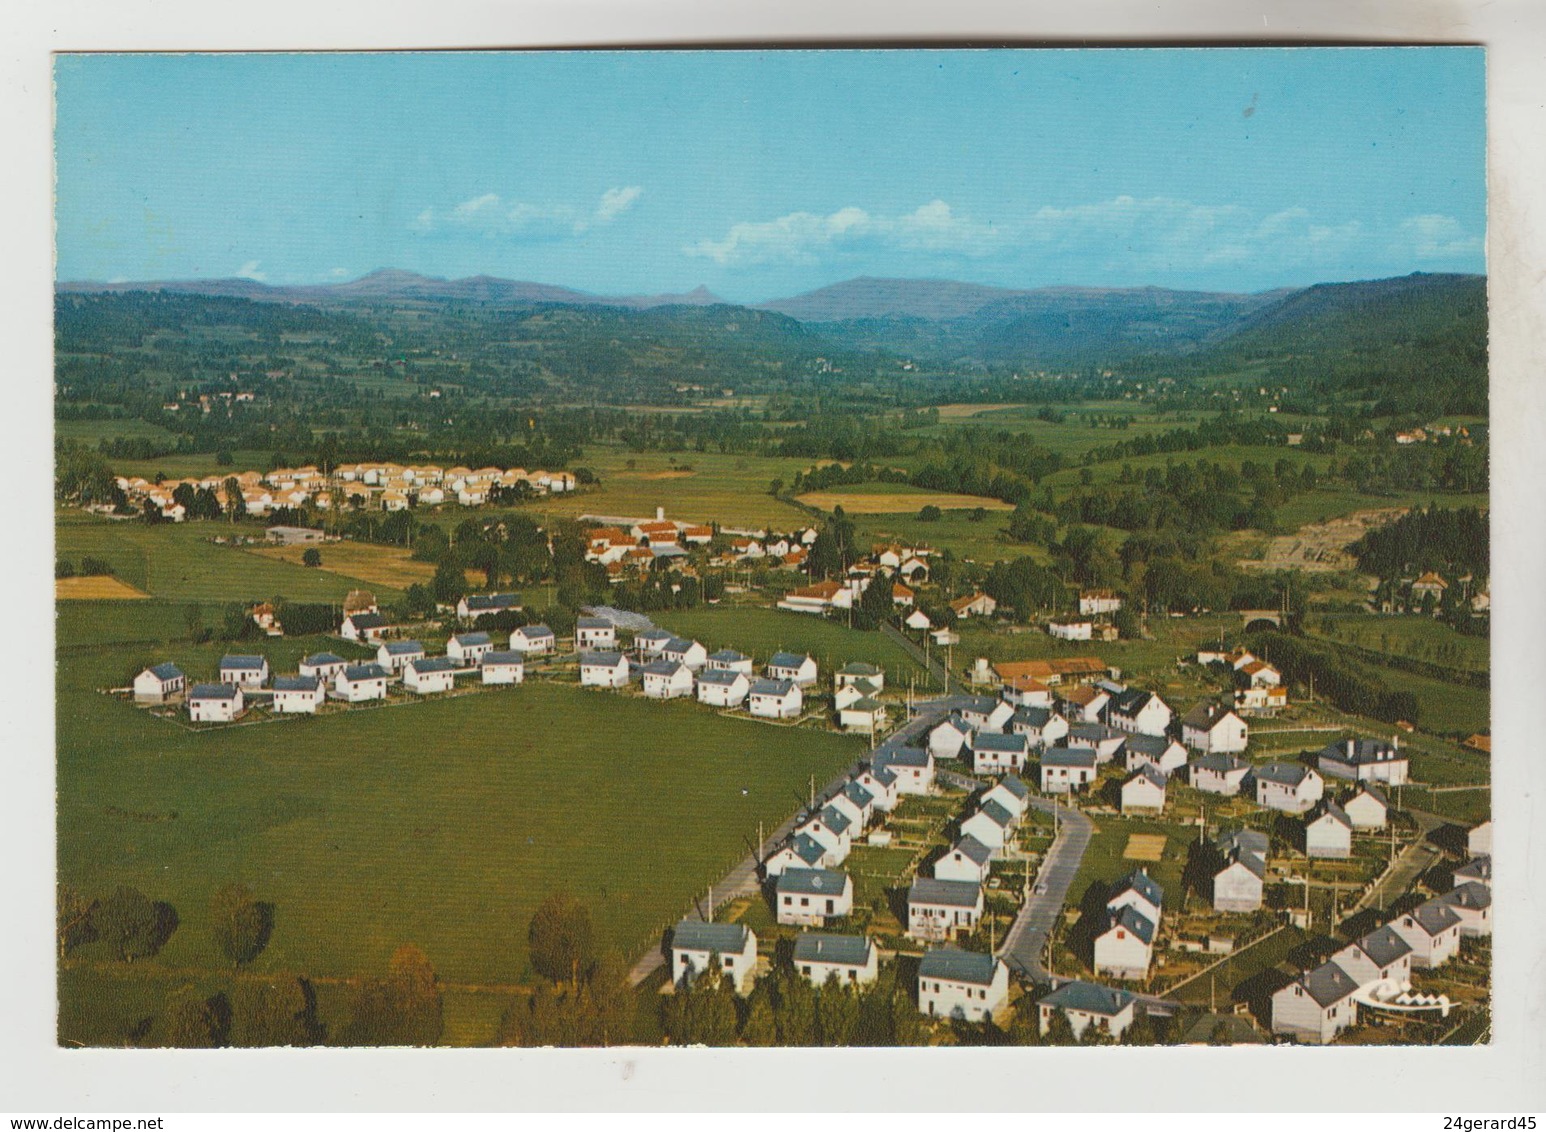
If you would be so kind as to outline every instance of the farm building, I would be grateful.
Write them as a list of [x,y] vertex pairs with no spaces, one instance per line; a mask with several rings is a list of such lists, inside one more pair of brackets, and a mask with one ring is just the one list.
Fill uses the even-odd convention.
[[902,747],[878,752],[873,757],[872,764],[877,773],[883,770],[895,775],[897,794],[929,794],[934,784],[935,772],[933,756],[927,751],[920,748]]
[[358,612],[349,614],[343,619],[339,635],[345,639],[361,643],[378,643],[391,627],[386,618],[378,612],[372,610],[367,612]]
[[403,683],[405,688],[421,695],[447,692],[453,690],[455,674],[458,668],[457,662],[446,656],[429,658],[422,657],[406,664],[403,669]]
[[851,879],[845,872],[824,869],[788,868],[778,875],[775,885],[775,903],[777,922],[781,924],[823,927],[829,919],[845,917],[852,911],[853,888]]
[[576,649],[583,651],[605,650],[613,648],[617,644],[616,628],[611,621],[597,617],[582,616],[576,619],[575,636]]
[[133,680],[133,693],[135,701],[143,703],[163,703],[185,692],[187,685],[186,676],[175,664],[165,662],[144,669]]
[[545,625],[537,624],[517,628],[511,634],[509,646],[512,651],[520,652],[527,656],[551,654],[556,646],[556,638],[552,629]]
[[818,681],[818,666],[810,656],[784,652],[776,652],[765,667],[764,674],[770,678],[790,681],[805,687]]
[[383,667],[373,664],[349,665],[335,675],[333,683],[334,695],[350,703],[386,699],[388,674]]
[[1096,751],[1086,748],[1050,747],[1042,755],[1039,768],[1041,792],[1045,794],[1060,794],[1080,791],[1095,779],[1097,772]]
[[1252,769],[1249,775],[1257,804],[1264,807],[1290,813],[1303,813],[1319,802],[1324,792],[1324,781],[1316,771],[1301,764],[1275,761]]
[[426,650],[420,642],[415,640],[384,641],[378,648],[375,662],[390,673],[401,673],[407,665],[426,656]]
[[803,696],[800,686],[790,681],[774,680],[763,678],[753,682],[748,692],[747,705],[751,715],[763,718],[781,719],[797,717],[803,707]]
[[305,675],[277,676],[273,682],[272,708],[277,713],[303,713],[314,714],[325,700],[325,685],[321,677]]
[[1152,765],[1145,764],[1121,785],[1120,792],[1120,808],[1123,813],[1136,812],[1162,812],[1166,801],[1166,777]]
[[299,663],[299,674],[305,676],[315,676],[329,682],[350,663],[344,658],[330,652],[319,652],[304,657]]
[[725,648],[708,655],[705,667],[707,671],[720,671],[739,672],[751,677],[754,671],[753,659],[737,650]]
[[1182,741],[1187,747],[1205,753],[1239,753],[1247,748],[1250,730],[1243,719],[1231,709],[1213,702],[1204,702],[1197,705],[1182,718]]
[[694,689],[694,675],[685,665],[667,660],[656,660],[645,665],[641,670],[641,679],[643,694],[648,697],[662,700],[690,696]]
[[927,949],[918,967],[918,992],[919,1010],[927,1016],[958,1019],[970,1022],[986,1021],[1007,1004],[1009,979],[1006,965],[994,956],[947,946]]
[[1329,776],[1361,782],[1382,782],[1392,786],[1407,783],[1409,762],[1407,754],[1401,750],[1395,741],[1388,743],[1379,740],[1363,739],[1348,739],[1328,746],[1318,754],[1317,764],[1321,772]]
[[757,954],[756,934],[746,925],[730,923],[709,923],[693,920],[683,920],[676,925],[671,938],[671,972],[673,980],[679,985],[693,980],[707,969],[711,959],[716,957],[723,975],[728,979],[738,993],[744,993],[750,989],[754,977]]
[[524,681],[524,654],[511,650],[491,650],[483,654],[479,663],[482,684],[518,684]]
[[713,706],[733,708],[741,706],[749,693],[751,682],[743,673],[731,671],[704,671],[697,676],[696,691],[698,701]]
[[972,932],[983,914],[984,902],[981,886],[970,882],[915,877],[909,889],[907,936],[917,940],[941,941],[953,938],[958,932]]
[[1352,997],[1360,984],[1334,961],[1328,961],[1271,995],[1271,1031],[1292,1037],[1300,1041],[1324,1045],[1332,1041],[1336,1035],[1356,1022],[1356,1005]]
[[1239,794],[1251,769],[1251,764],[1231,754],[1223,753],[1212,753],[1204,755],[1189,767],[1189,786],[1202,792],[1230,796]]
[[1127,991],[1078,980],[1069,980],[1061,983],[1038,1001],[1039,1031],[1043,1036],[1049,1031],[1054,1014],[1060,1011],[1065,1015],[1076,1038],[1080,1038],[1091,1025],[1117,1039],[1134,1020],[1136,997]]
[[796,937],[793,954],[793,963],[796,970],[816,986],[824,986],[834,977],[839,983],[865,985],[874,982],[878,975],[878,950],[867,937],[806,932]]
[[233,655],[222,656],[219,666],[219,679],[221,683],[232,684],[245,689],[260,689],[269,679],[269,666],[266,658],[258,655]]
[[186,703],[191,722],[230,722],[239,717],[245,708],[242,687],[226,683],[196,684],[188,691]]
[[969,833],[965,833],[944,855],[934,862],[933,874],[936,879],[971,883],[980,885],[986,883],[989,874],[992,849]]
[[629,683],[630,667],[627,658],[619,652],[591,652],[581,654],[579,665],[580,682],[582,686],[617,688],[624,687]]
[[492,639],[487,632],[477,631],[454,635],[447,642],[445,655],[463,667],[475,667],[484,655],[493,650]]
[[1326,801],[1306,817],[1304,825],[1304,843],[1307,856],[1313,859],[1348,859],[1352,853],[1352,822],[1344,810],[1334,802]]

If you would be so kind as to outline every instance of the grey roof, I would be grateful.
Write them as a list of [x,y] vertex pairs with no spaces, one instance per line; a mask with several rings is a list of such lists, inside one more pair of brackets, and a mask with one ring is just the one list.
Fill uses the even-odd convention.
[[1329,961],[1301,976],[1301,982],[1314,1001],[1323,1008],[1345,999],[1355,991],[1358,985],[1354,979],[1335,962]]
[[829,805],[820,810],[819,816],[825,825],[839,835],[849,829],[853,823],[843,811]]
[[872,805],[874,801],[874,795],[862,785],[855,781],[851,780],[842,787],[842,794],[862,809]]
[[895,784],[896,780],[896,775],[889,767],[877,764],[871,767],[870,772],[877,782],[884,786],[890,786]]
[[577,617],[575,624],[577,629],[614,629],[613,623],[605,618],[585,616]]
[[781,894],[788,893],[825,896],[840,895],[848,889],[849,879],[846,873],[837,870],[796,868],[792,867],[784,870],[777,878],[776,891]]
[[968,712],[985,715],[992,712],[1001,701],[995,698],[986,696],[974,696],[957,710],[963,713]]
[[1260,879],[1265,879],[1266,873],[1266,861],[1265,854],[1259,854],[1252,852],[1238,852],[1226,854],[1227,863],[1223,869],[1219,870],[1220,874],[1237,864],[1251,872]]
[[987,799],[979,807],[978,812],[983,814],[1000,827],[1007,827],[1012,824],[1014,818],[1011,812],[995,800]]
[[1111,710],[1124,716],[1131,717],[1135,715],[1145,707],[1150,701],[1157,698],[1153,692],[1135,689],[1127,689],[1114,695],[1111,705]]
[[1473,881],[1469,881],[1454,888],[1436,899],[1449,906],[1480,910],[1490,907],[1492,902],[1490,886]]
[[1130,752],[1135,752],[1155,758],[1159,757],[1173,745],[1174,741],[1165,736],[1159,736],[1132,734],[1126,737],[1125,743],[1126,749]]
[[677,637],[673,637],[662,647],[661,651],[684,654],[699,643],[690,639]]
[[1455,878],[1474,879],[1490,883],[1492,876],[1491,856],[1479,856],[1452,871]]
[[732,670],[710,670],[701,673],[696,677],[699,683],[704,684],[730,686],[739,680],[747,680],[746,674]]
[[1321,750],[1319,757],[1349,765],[1358,766],[1384,762],[1407,760],[1407,754],[1389,742],[1375,739],[1351,739],[1330,744]]
[[1073,980],[1062,984],[1039,1000],[1041,1004],[1056,1008],[1111,1017],[1117,1015],[1135,1001],[1135,995],[1125,990],[1077,980]]
[[1428,935],[1433,936],[1459,923],[1459,917],[1450,907],[1436,899],[1425,902],[1409,914]]
[[827,849],[808,834],[801,832],[794,835],[789,844],[795,855],[809,864],[814,865],[826,855]]
[[[1348,798],[1349,802],[1361,795],[1367,795],[1375,800],[1384,808],[1389,808],[1389,800],[1383,791],[1372,785],[1363,784]],[[1349,803],[1344,802],[1344,806]]]
[[1167,776],[1149,763],[1144,763],[1123,785],[1127,784],[1138,779],[1146,780],[1163,791],[1166,787]]
[[1342,807],[1331,801],[1323,801],[1313,814],[1307,818],[1306,823],[1308,825],[1325,817],[1329,817],[1351,830],[1353,823]]
[[876,752],[872,761],[876,768],[888,768],[892,766],[898,766],[922,768],[930,765],[931,757],[927,751],[921,748],[907,747],[900,747]]
[[529,639],[555,636],[553,629],[544,624],[535,624],[519,627],[514,631]]
[[485,653],[481,659],[482,667],[492,667],[514,665],[520,665],[524,663],[524,653],[517,650],[492,650]]
[[644,675],[665,676],[675,676],[678,672],[689,671],[680,662],[669,660],[657,660],[643,666],[641,670]]
[[1254,856],[1265,858],[1269,850],[1269,840],[1266,834],[1250,829],[1239,829],[1220,834],[1215,840],[1215,844],[1221,853],[1227,856]]
[[750,661],[750,657],[734,649],[724,648],[709,655],[708,659],[714,661],[722,663],[732,663]]
[[999,961],[990,954],[968,951],[955,947],[946,946],[928,949],[921,959],[918,972],[920,978],[939,979],[985,986],[991,985],[999,968]]
[[160,680],[165,681],[181,678],[185,675],[174,663],[164,662],[150,667],[146,669]]
[[886,705],[881,701],[865,696],[845,706],[842,711],[856,711],[873,713],[885,709]]
[[672,639],[672,635],[669,631],[657,627],[644,630],[642,630],[634,634],[634,641],[649,640],[657,640],[668,641]]
[[1126,739],[1128,733],[1097,723],[1082,722],[1071,725],[1066,741],[1071,744],[1077,741],[1091,743],[1100,743],[1114,739]]
[[970,741],[973,750],[1000,752],[1025,752],[1028,746],[1026,736],[1020,733],[1002,734],[979,732]]
[[377,612],[358,612],[349,615],[346,619],[354,625],[356,629],[369,629],[386,627],[388,622],[384,615]]
[[520,605],[520,595],[513,593],[497,593],[485,595],[470,595],[465,598],[465,602],[469,611],[480,610],[502,610]]
[[1017,799],[1026,799],[1029,794],[1029,787],[1016,775],[1010,773],[1004,775],[1000,780],[998,785],[1007,791]]
[[865,679],[857,679],[850,683],[848,687],[866,697],[878,694],[881,690],[873,681]]
[[1210,730],[1221,719],[1234,712],[1223,705],[1210,701],[1205,701],[1196,705],[1183,716],[1182,722],[1184,726],[1202,730]]
[[1398,960],[1412,951],[1411,946],[1387,924],[1368,933],[1356,941],[1357,945],[1378,966],[1383,967]]
[[948,726],[964,736],[970,734],[972,729],[959,714],[953,713],[932,728],[931,732]]
[[872,945],[867,937],[816,933],[804,933],[796,937],[793,954],[794,963],[812,962],[860,967],[867,965],[872,951]]
[[242,670],[261,669],[266,666],[266,658],[259,655],[251,655],[231,654],[222,657],[219,667],[222,671],[230,669]]
[[683,920],[677,924],[673,933],[672,944],[673,949],[718,952],[722,954],[741,953],[746,945],[748,929],[744,924],[715,922],[710,923],[694,920]]
[[320,652],[304,657],[300,663],[309,666],[321,666],[345,663],[345,659],[331,652]]
[[766,678],[760,678],[752,682],[750,690],[750,695],[768,695],[782,698],[788,695],[791,689],[795,686],[791,681]]
[[1075,749],[1064,747],[1053,747],[1046,750],[1041,757],[1042,766],[1094,768],[1096,764],[1096,754],[1092,748]]
[[1051,708],[1022,706],[1015,711],[1009,721],[1011,726],[1022,725],[1041,731],[1056,714]]
[[492,643],[489,633],[484,631],[476,631],[455,635],[450,639],[465,647],[469,646],[488,645]]
[[854,662],[844,666],[838,673],[842,675],[865,677],[882,675],[881,670],[875,666],[864,662]]
[[346,681],[351,682],[386,678],[388,674],[381,666],[371,663],[366,664],[354,665],[347,666],[342,673]]
[[418,640],[386,641],[383,646],[389,656],[395,656],[424,651],[424,646]]
[[190,701],[199,699],[222,700],[234,699],[238,693],[238,689],[234,685],[217,683],[194,684],[188,695]]
[[1280,762],[1272,762],[1253,769],[1253,775],[1259,781],[1266,781],[1297,788],[1310,774],[1310,769],[1301,764]]
[[273,682],[273,691],[278,692],[290,691],[301,692],[314,692],[320,687],[321,681],[316,676],[288,675],[283,675],[275,678]]
[[1203,755],[1192,763],[1193,768],[1204,770],[1220,774],[1224,774],[1249,768],[1249,764],[1244,760],[1232,754],[1216,752]]
[[623,653],[612,651],[600,651],[598,652],[585,652],[580,658],[581,666],[616,668],[620,662],[624,661]]
[[797,669],[803,666],[810,658],[805,655],[786,652],[776,652],[769,661],[768,668]]
[[1130,890],[1136,892],[1157,908],[1163,906],[1163,889],[1144,869],[1138,869],[1124,877],[1118,884],[1113,893],[1112,899]]
[[981,898],[981,888],[976,882],[946,880],[918,877],[913,880],[908,893],[909,904],[915,903],[976,908]]
[[992,855],[992,849],[974,836],[968,833],[963,835],[953,846],[953,850],[959,852],[979,866],[987,864]]
[[458,670],[458,662],[449,657],[439,657],[421,658],[410,663],[416,673],[451,672]]

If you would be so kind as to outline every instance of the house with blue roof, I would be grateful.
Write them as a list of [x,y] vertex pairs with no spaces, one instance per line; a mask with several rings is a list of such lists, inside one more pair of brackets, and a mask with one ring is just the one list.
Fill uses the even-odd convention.
[[747,698],[747,706],[751,715],[762,718],[783,719],[798,717],[803,707],[803,693],[800,686],[791,681],[760,678],[752,682]]
[[266,658],[260,655],[249,655],[229,654],[221,658],[219,666],[219,679],[221,683],[230,684],[249,690],[263,687],[269,679],[270,671]]
[[1040,788],[1043,794],[1064,794],[1082,790],[1097,778],[1097,753],[1091,748],[1050,747],[1042,753],[1039,766]]
[[793,952],[793,963],[796,970],[816,986],[824,986],[834,978],[840,983],[862,986],[874,982],[878,976],[878,949],[867,937],[813,932],[805,932],[796,937]]
[[936,879],[966,882],[980,885],[986,883],[994,850],[970,833],[964,833],[944,855],[934,862],[933,874]]
[[518,684],[524,682],[524,654],[513,650],[491,650],[483,653],[478,663],[482,683],[486,685],[505,684]]
[[526,656],[545,655],[554,652],[556,645],[556,635],[550,627],[542,624],[536,624],[519,627],[512,631],[509,643],[510,650],[519,652]]
[[1027,736],[1017,733],[1002,733],[979,731],[971,739],[969,746],[972,771],[977,774],[1000,774],[1017,772],[1024,767],[1029,751]]
[[827,845],[817,840],[809,834],[797,831],[788,841],[763,861],[763,872],[770,877],[776,877],[789,868],[821,868],[841,863]]
[[1032,747],[1043,747],[1055,745],[1067,736],[1070,728],[1069,722],[1052,708],[1040,706],[1023,706],[1014,712],[1009,721],[1009,730],[1026,736]]
[[299,663],[299,674],[305,676],[315,676],[329,684],[350,662],[344,658],[333,653],[324,651],[304,656]]
[[780,651],[774,654],[764,669],[764,674],[771,679],[787,680],[803,687],[816,683],[819,677],[818,665],[811,656]]
[[732,648],[723,648],[707,656],[705,670],[739,672],[751,677],[754,671],[753,658]]
[[997,801],[985,798],[975,811],[961,822],[960,831],[964,834],[969,834],[989,847],[998,855],[1012,842],[1016,816]]
[[741,706],[745,701],[751,687],[751,680],[744,673],[729,670],[713,671],[705,670],[696,676],[696,691],[698,701],[716,707],[733,708]]
[[446,656],[457,662],[461,667],[476,667],[484,655],[493,650],[492,638],[488,632],[474,631],[454,635],[449,638],[446,648]]
[[659,658],[682,664],[695,673],[707,666],[707,649],[701,643],[687,638],[673,637],[660,649]]
[[689,919],[679,922],[672,931],[670,943],[672,982],[679,986],[693,981],[714,965],[739,993],[744,994],[750,990],[755,976],[757,953],[757,937],[750,927],[737,923],[715,923]]
[[866,767],[853,776],[853,781],[864,788],[873,798],[873,809],[888,813],[895,809],[898,799],[896,775],[889,770]]
[[196,684],[187,692],[186,705],[191,722],[231,722],[240,717],[245,709],[243,690],[237,685],[226,683]]
[[493,593],[478,595],[467,595],[459,600],[456,611],[459,619],[471,623],[482,616],[519,610],[522,604],[520,595],[515,593]]
[[385,641],[378,646],[376,663],[390,674],[400,674],[409,663],[425,658],[427,652],[420,641],[410,640],[401,640]]
[[774,884],[774,902],[777,922],[781,924],[822,927],[831,919],[848,916],[852,911],[853,887],[851,878],[844,872],[828,869],[786,868],[776,878]]
[[876,751],[871,760],[872,768],[878,772],[884,770],[895,775],[898,794],[926,795],[931,792],[935,777],[934,759],[930,752],[921,748],[897,747]]
[[607,618],[588,616],[581,616],[576,619],[575,642],[577,650],[611,650],[617,645],[616,626]]
[[628,685],[630,678],[630,665],[628,659],[621,653],[613,651],[581,653],[579,661],[580,686],[589,687],[620,688]]
[[645,664],[640,671],[643,694],[647,697],[664,700],[693,695],[695,682],[693,673],[686,665],[666,659],[659,659]]
[[403,683],[405,688],[421,695],[449,692],[454,686],[454,677],[459,668],[458,662],[447,656],[419,658],[408,663],[403,670]]
[[326,686],[322,678],[312,675],[282,675],[274,678],[272,688],[272,711],[282,714],[314,714],[325,700]]
[[389,674],[386,669],[376,663],[347,666],[335,675],[332,688],[336,697],[350,703],[355,703],[386,699]]
[[1093,1026],[1117,1040],[1135,1018],[1136,996],[1125,990],[1079,980],[1063,981],[1037,1001],[1039,1032],[1045,1036],[1050,1029],[1054,1015],[1060,1011],[1065,1015],[1076,1038],[1081,1038],[1087,1028]]
[[1148,977],[1158,925],[1132,905],[1125,904],[1114,910],[1108,907],[1109,923],[1105,931],[1095,937],[1093,969],[1097,975],[1104,974],[1123,980],[1142,980]]
[[936,758],[959,758],[972,736],[972,728],[960,714],[952,714],[929,730],[927,741],[927,749]]
[[163,703],[183,694],[187,687],[186,675],[174,664],[167,661],[142,670],[133,680],[133,693],[135,701],[141,703]]
[[969,934],[976,929],[984,911],[984,898],[981,886],[972,882],[918,877],[913,880],[908,892],[908,924],[906,935],[912,939],[930,941],[946,941],[963,932]]
[[927,1016],[977,1022],[988,1021],[1007,1004],[1009,984],[1007,966],[993,955],[963,950],[952,945],[927,949],[918,967],[918,1009]]

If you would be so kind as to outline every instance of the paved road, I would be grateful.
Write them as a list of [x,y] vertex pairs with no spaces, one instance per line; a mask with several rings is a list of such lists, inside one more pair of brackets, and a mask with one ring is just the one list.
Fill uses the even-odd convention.
[[[915,704],[913,718],[875,748],[877,752],[914,744],[941,719],[968,703],[971,697],[952,696]],[[713,886],[713,894],[716,907],[759,891],[758,869],[760,862],[749,853],[724,877]],[[640,984],[665,963],[663,943],[652,948],[636,962],[630,973],[630,981],[635,985]],[[839,791],[861,764],[870,760],[875,752],[868,752],[827,784],[818,795],[818,800],[823,801]],[[797,815],[793,814],[773,831],[766,842],[770,847],[777,844],[792,833]],[[687,919],[701,919],[700,907],[696,902]]]
[[1388,909],[1409,890],[1418,877],[1431,868],[1443,854],[1426,840],[1433,830],[1444,824],[1445,819],[1425,811],[1408,810],[1418,824],[1419,829],[1416,837],[1402,848],[1394,865],[1343,917],[1350,916],[1366,908]]
[[938,658],[938,653],[930,655],[901,630],[886,622],[882,622],[880,626],[882,633],[896,643],[934,678],[948,693],[949,687],[949,675],[945,667]]
[[[1045,886],[1045,892],[1033,893],[1023,906],[999,950],[999,956],[1010,966],[1034,981],[1049,981],[1051,976],[1041,961],[1047,941],[1065,904],[1068,892],[1093,832],[1093,822],[1080,811],[1059,803],[1057,809],[1061,824],[1058,837],[1049,848],[1037,875],[1037,887]],[[1051,813],[1055,805],[1051,799],[1032,797],[1027,800],[1037,809]]]

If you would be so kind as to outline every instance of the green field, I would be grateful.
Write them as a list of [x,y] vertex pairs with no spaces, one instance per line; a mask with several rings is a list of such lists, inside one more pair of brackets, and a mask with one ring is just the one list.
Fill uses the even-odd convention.
[[1447,508],[1471,507],[1487,508],[1489,497],[1487,493],[1456,494],[1437,492],[1408,492],[1381,494],[1361,493],[1350,487],[1330,486],[1295,495],[1275,509],[1278,525],[1286,530],[1365,510],[1412,507],[1433,504]]
[[849,515],[854,523],[858,545],[867,550],[871,544],[893,543],[928,546],[938,551],[950,551],[961,557],[987,564],[1003,559],[1029,557],[1044,563],[1051,558],[1043,547],[1004,541],[1003,532],[1007,529],[1008,513],[990,513],[979,522],[969,518],[970,511],[945,511],[940,521],[920,521],[915,514],[887,514]]
[[702,642],[710,651],[728,646],[749,654],[763,664],[776,650],[807,653],[816,659],[821,671],[821,687],[826,688],[834,669],[850,662],[867,662],[885,669],[888,689],[904,687],[909,676],[916,677],[922,689],[928,676],[898,645],[880,633],[855,631],[838,621],[821,618],[813,615],[758,607],[720,606],[659,613],[655,618],[662,627]]
[[[1191,413],[1155,413],[1152,405],[1130,401],[1091,401],[1049,407],[1066,415],[1062,423],[1053,423],[1038,419],[1036,414],[1046,407],[1042,405],[990,406],[951,406],[948,416],[942,415],[941,424],[918,431],[936,435],[950,428],[973,428],[1020,433],[1030,442],[1067,456],[1079,456],[1089,450],[1144,436],[1193,427],[1209,414]],[[1126,428],[1092,427],[1089,421],[1095,417],[1132,417],[1132,421]]]
[[1463,635],[1437,619],[1418,616],[1385,616],[1369,614],[1335,614],[1318,618],[1313,635],[1335,642],[1341,641],[1369,650],[1474,672],[1486,672],[1490,668],[1490,638]]
[[[58,847],[60,880],[94,896],[126,882],[176,906],[182,924],[150,967],[209,969],[219,966],[206,924],[209,894],[238,879],[278,907],[275,935],[254,969],[339,977],[380,971],[395,947],[409,941],[425,948],[443,978],[456,985],[510,984],[526,975],[525,928],[535,904],[554,889],[570,889],[590,906],[602,943],[634,955],[742,854],[759,821],[772,825],[787,815],[812,774],[822,781],[862,751],[860,741],[822,732],[800,732],[724,717],[686,701],[663,705],[634,697],[542,683],[435,701],[194,733],[94,690],[119,685],[144,663],[168,657],[197,679],[212,673],[222,647],[181,645],[101,647],[64,656],[58,677]],[[261,647],[279,672],[324,643],[315,638],[267,642]],[[88,944],[76,956],[87,964],[103,958]]]
[[56,436],[61,439],[82,441],[94,446],[103,439],[131,438],[138,439],[149,439],[171,443],[176,438],[171,431],[160,426],[137,418],[119,420],[64,420],[55,422]]

